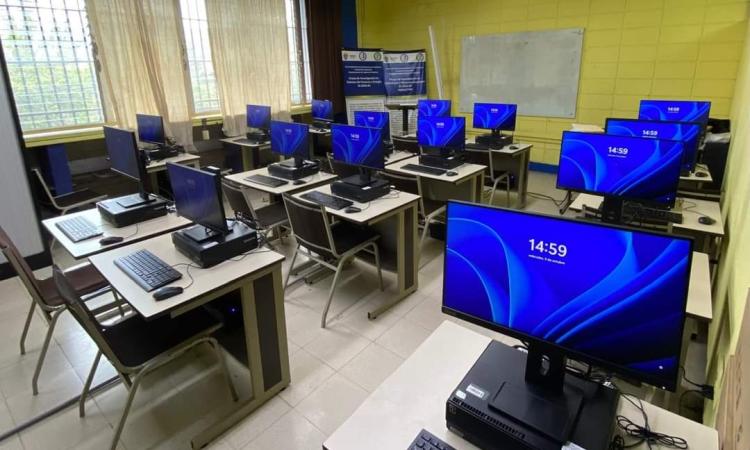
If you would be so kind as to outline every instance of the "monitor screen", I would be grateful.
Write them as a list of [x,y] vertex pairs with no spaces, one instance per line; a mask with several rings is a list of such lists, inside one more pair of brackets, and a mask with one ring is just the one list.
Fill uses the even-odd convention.
[[167,163],[167,169],[176,208],[179,215],[212,230],[223,232],[227,231],[226,221],[220,186],[220,176],[212,173],[203,171],[186,165]]
[[142,169],[143,165],[140,159],[140,154],[134,132],[117,128],[104,126],[103,129],[106,149],[110,160],[112,170],[118,173],[137,181],[141,181],[143,176]]
[[270,126],[271,116],[271,106],[253,105],[247,105],[246,113],[247,123],[247,127],[268,130]]
[[692,241],[687,238],[473,204],[448,202],[443,308],[446,312],[523,340],[555,345],[572,358],[585,361],[669,390],[675,389],[679,367],[692,253]]
[[137,114],[136,118],[138,133],[138,140],[146,143],[165,144],[165,132],[162,117],[153,115]]
[[514,131],[516,123],[517,105],[512,104],[475,103],[473,113],[473,127],[479,129],[497,130]]
[[418,119],[417,139],[419,145],[430,147],[460,149],[464,148],[465,144],[465,118],[461,117],[425,117],[423,116]]
[[384,142],[390,142],[391,139],[390,134],[390,117],[388,112],[368,111],[354,111],[354,125],[381,129]]
[[708,122],[711,104],[710,102],[702,101],[648,100],[641,100],[639,110],[638,119],[665,121],[688,122],[698,122],[705,126]]
[[348,164],[361,166],[374,169],[383,170],[385,164],[383,148],[382,134],[381,129],[358,126],[354,126],[334,124],[331,128],[331,137],[333,156],[335,160]]
[[317,100],[313,99],[312,101],[311,110],[312,118],[316,120],[333,121],[333,106],[331,100]]
[[682,169],[687,172],[691,171],[695,168],[695,164],[702,130],[702,125],[698,123],[655,121],[628,119],[623,119],[609,118],[606,122],[605,133],[612,135],[674,140],[683,142],[683,150]]
[[451,100],[442,100],[422,99],[417,102],[417,113],[418,117],[443,117],[450,116],[451,110]]
[[270,130],[272,151],[287,157],[304,158],[308,158],[310,151],[308,141],[309,126],[305,124],[289,122],[271,121]]
[[557,187],[561,189],[616,197],[666,205],[674,205],[682,163],[683,143],[675,141],[617,136],[594,133],[585,133],[565,131],[562,138],[560,158],[558,166]]

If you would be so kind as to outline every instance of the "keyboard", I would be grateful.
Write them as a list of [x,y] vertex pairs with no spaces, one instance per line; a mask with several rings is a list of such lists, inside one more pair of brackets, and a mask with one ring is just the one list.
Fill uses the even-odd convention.
[[245,178],[246,181],[249,181],[264,185],[273,187],[277,187],[288,184],[288,181],[268,176],[262,175],[252,175]]
[[301,195],[302,198],[308,201],[334,209],[339,210],[346,208],[353,205],[353,202],[342,198],[330,195],[317,191],[313,191]]
[[441,175],[445,174],[448,170],[433,167],[429,166],[414,164],[407,164],[403,166],[402,165],[401,169],[406,170],[424,173],[434,175]]
[[125,273],[142,288],[148,292],[182,278],[182,274],[150,252],[144,249],[119,258],[114,261],[115,265],[121,269]]
[[455,448],[446,443],[424,429],[422,429],[413,442],[409,445],[408,450],[455,450]]
[[102,235],[103,233],[99,228],[83,217],[74,217],[72,218],[66,219],[56,223],[57,228],[61,231],[74,243],[94,237]]
[[680,213],[658,208],[650,208],[638,205],[625,205],[623,211],[623,215],[635,221],[641,221],[662,224],[674,223],[681,224],[683,221],[683,215]]

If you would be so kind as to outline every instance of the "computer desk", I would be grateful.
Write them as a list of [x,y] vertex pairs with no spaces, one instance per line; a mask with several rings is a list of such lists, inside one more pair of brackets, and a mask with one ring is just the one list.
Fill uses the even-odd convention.
[[252,175],[261,175],[274,177],[269,172],[267,168],[260,168],[253,170],[229,175],[223,178],[243,188],[251,189],[268,194],[274,199],[285,193],[291,193],[310,189],[319,185],[329,183],[336,179],[336,175],[327,172],[321,171],[311,176],[302,179],[306,184],[296,185],[291,181],[284,185],[276,187],[260,184],[245,179]]
[[[523,143],[514,143],[499,149],[490,149],[493,160],[493,167],[495,171],[502,170],[506,170],[515,176],[517,181],[517,193],[516,208],[521,209],[525,208],[527,199],[528,185],[528,174],[532,148],[533,144]],[[467,143],[474,143],[476,136],[466,139]],[[511,145],[517,147],[516,149],[510,149]]]
[[404,160],[415,156],[415,154],[407,151],[401,150],[395,150],[386,158],[385,165],[387,166]]
[[[99,253],[105,252],[153,237],[157,235],[167,233],[191,225],[191,221],[178,215],[174,212],[167,213],[167,215],[136,224],[120,228],[116,228],[104,219],[96,207],[91,209],[43,220],[42,223],[56,241],[60,243],[73,258],[78,259],[86,258]],[[100,236],[74,243],[56,227],[55,223],[75,217],[82,217],[90,221],[93,225],[101,227],[104,232],[104,236],[121,236],[125,238],[122,242],[105,246],[99,245]]]
[[[392,191],[388,196],[382,197],[365,204],[354,202],[354,206],[359,207],[362,211],[354,213],[347,213],[343,210],[335,210],[331,208],[326,208],[326,212],[337,219],[349,221],[356,224],[369,226],[377,230],[382,235],[378,242],[382,266],[386,270],[396,271],[397,277],[397,294],[384,304],[374,310],[368,312],[368,318],[374,319],[417,289],[418,285],[419,240],[417,227],[418,219],[418,204],[419,196],[404,192]],[[332,196],[330,185],[323,185],[318,187],[294,194],[294,197],[304,200],[301,195],[309,191],[319,191]]]
[[147,174],[149,174],[152,188],[155,190],[158,185],[158,173],[166,170],[166,163],[182,164],[192,166],[196,168],[200,168],[200,157],[197,155],[186,153],[181,153],[176,156],[165,158],[166,159],[155,160],[149,163],[146,167]]
[[[475,447],[447,429],[445,415],[446,401],[471,367],[490,342],[491,338],[453,322],[445,321],[430,335],[412,355],[363,402],[360,406],[323,444],[323,448],[328,450],[363,449],[406,449],[423,427],[458,450],[477,449]],[[716,430],[682,417],[644,401],[644,405],[652,430],[685,438],[691,449],[718,450],[718,434]],[[643,423],[641,413],[628,402],[620,400],[617,413],[639,424]],[[502,342],[511,345],[519,342],[502,336]],[[644,443],[634,448],[639,450],[649,448]],[[654,449],[664,448],[653,444]]]
[[[689,183],[693,183],[697,184],[699,188],[704,183],[712,183],[713,179],[709,169],[705,164],[696,164],[695,170],[688,175],[679,177],[681,182]],[[702,177],[696,176],[697,173],[702,173],[707,176]]]
[[479,203],[482,198],[485,171],[486,166],[474,164],[464,164],[452,170],[459,173],[455,176],[441,175],[435,175],[403,169],[406,164],[419,164],[419,156],[414,156],[386,165],[386,171],[402,175],[417,176],[421,181],[424,196],[436,200],[456,199]]
[[[247,383],[252,386],[252,395],[242,398],[235,404],[229,404],[231,409],[219,422],[209,426],[192,439],[192,448],[201,448],[250,414],[288,385],[290,379],[281,266],[285,256],[264,248],[207,269],[189,268],[194,283],[181,294],[158,302],[152,298],[152,294],[142,289],[114,264],[115,259],[141,249],[147,249],[170,265],[192,262],[175,248],[169,235],[162,235],[154,238],[93,256],[89,260],[115,290],[146,320],[164,316],[176,317],[200,306],[216,300],[229,293],[239,293],[241,300],[244,335],[246,339],[218,339],[230,355],[249,369]],[[184,277],[173,284],[179,286],[187,286],[190,277],[185,276],[185,266],[177,267]]]
[[265,149],[270,149],[270,141],[258,144],[246,142],[238,142],[247,138],[244,136],[237,136],[235,137],[221,139],[220,142],[238,146],[240,149],[243,170],[248,171],[261,167],[260,152]]

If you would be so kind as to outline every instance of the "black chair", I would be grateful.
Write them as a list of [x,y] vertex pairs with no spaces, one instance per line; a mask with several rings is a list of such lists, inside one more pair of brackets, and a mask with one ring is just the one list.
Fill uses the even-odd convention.
[[380,289],[384,290],[379,251],[377,241],[381,235],[369,228],[359,227],[347,221],[342,221],[331,224],[323,206],[297,199],[285,193],[283,197],[293,235],[297,239],[297,244],[285,282],[285,290],[289,283],[290,277],[294,270],[294,263],[300,252],[318,264],[335,271],[328,298],[321,320],[321,327],[325,328],[327,315],[340,274],[347,262],[361,252],[366,252],[373,255],[378,272]]
[[420,153],[420,148],[416,139],[412,137],[392,136],[392,140],[395,151],[405,151],[417,155]]
[[245,195],[244,189],[228,180],[222,179],[222,189],[232,209],[237,213],[246,218],[253,220],[257,226],[263,229],[272,231],[275,238],[282,239],[281,228],[289,228],[289,223],[286,211],[283,202],[274,202],[260,208],[254,208],[250,200]]

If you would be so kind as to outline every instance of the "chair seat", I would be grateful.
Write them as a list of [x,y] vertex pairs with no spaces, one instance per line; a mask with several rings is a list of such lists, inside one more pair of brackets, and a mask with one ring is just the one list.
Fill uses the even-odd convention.
[[281,202],[277,202],[255,210],[258,220],[262,226],[269,227],[288,220],[287,213],[283,203]]
[[424,212],[425,216],[429,215],[441,208],[446,208],[446,201],[438,201],[426,198],[422,199],[425,211]]
[[75,191],[70,193],[55,197],[55,201],[60,207],[65,208],[75,205],[89,203],[105,197],[104,195],[98,193],[88,189],[82,189],[84,190]]
[[[65,272],[66,277],[79,295],[84,295],[90,293],[107,286],[108,282],[101,275],[92,264],[86,264]],[[60,296],[52,277],[38,281],[42,297],[42,301],[49,306],[54,307],[63,305],[64,301]]]
[[135,315],[128,319],[115,325],[103,328],[102,334],[115,355],[122,364],[132,368],[137,367],[160,355],[173,349],[183,343],[191,341],[193,337],[205,334],[210,334],[221,326],[221,322],[212,316],[202,308],[197,308],[175,318],[171,318],[167,316],[155,320],[147,321],[139,315]]
[[335,223],[331,226],[331,230],[334,243],[337,253],[342,254],[366,242],[378,239],[380,234],[368,227],[361,227],[345,221]]

